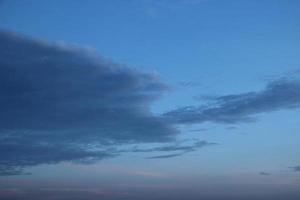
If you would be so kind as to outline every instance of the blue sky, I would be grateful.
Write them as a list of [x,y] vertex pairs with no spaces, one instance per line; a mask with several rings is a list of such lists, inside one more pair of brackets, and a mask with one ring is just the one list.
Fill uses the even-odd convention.
[[300,61],[298,54],[300,50],[300,2],[296,0],[163,0],[159,1],[143,0],[84,1],[68,0],[39,1],[35,0],[11,1],[0,1],[0,91],[2,98],[0,102],[0,132],[1,136],[0,151],[0,195],[5,199],[29,198],[36,199],[46,195],[53,199],[93,199],[97,198],[116,199],[149,199],[149,195],[155,194],[154,199],[235,199],[298,199],[300,195],[299,151]]

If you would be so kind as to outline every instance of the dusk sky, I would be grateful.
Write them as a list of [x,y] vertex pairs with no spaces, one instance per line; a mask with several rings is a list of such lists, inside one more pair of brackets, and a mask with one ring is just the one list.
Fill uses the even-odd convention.
[[300,200],[300,12],[300,0],[0,0],[0,200],[220,200]]

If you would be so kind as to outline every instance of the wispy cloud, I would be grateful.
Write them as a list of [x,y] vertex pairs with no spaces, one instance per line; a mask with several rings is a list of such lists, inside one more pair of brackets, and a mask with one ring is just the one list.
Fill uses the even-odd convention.
[[293,171],[298,172],[300,172],[300,166],[292,166],[294,167],[290,167]]
[[280,110],[295,109],[300,107],[300,80],[295,80],[281,79],[270,82],[265,89],[259,92],[252,92],[212,97],[210,99],[211,101],[209,105],[193,106],[189,106],[176,109],[163,114],[163,118],[172,123],[179,124],[202,123],[208,121],[218,123],[224,123],[231,124],[241,122],[252,122],[256,119],[255,114],[272,112]]
[[175,154],[170,154],[164,155],[152,156],[146,158],[148,159],[164,159],[168,158],[177,157],[183,155],[183,153],[177,153]]
[[134,149],[133,152],[180,152],[171,154],[154,156],[146,157],[148,159],[168,158],[177,157],[183,155],[187,153],[192,152],[207,146],[213,145],[217,145],[217,143],[211,143],[204,141],[198,141],[193,144],[189,145],[176,145],[160,147],[153,148],[147,149]]
[[265,172],[260,172],[259,174],[263,176],[267,176],[271,175],[271,173]]
[[206,146],[212,145],[216,145],[218,143],[210,143],[206,141],[198,141],[190,145],[183,145],[177,144],[165,146],[150,148],[146,149],[134,148],[129,150],[125,150],[125,151],[132,152],[153,152],[157,151],[162,152],[179,151],[190,152],[190,151],[194,151],[200,148],[202,148]]

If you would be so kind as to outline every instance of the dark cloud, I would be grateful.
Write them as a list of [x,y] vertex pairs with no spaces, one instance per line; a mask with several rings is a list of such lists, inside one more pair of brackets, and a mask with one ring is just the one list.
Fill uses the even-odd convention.
[[145,73],[134,70],[100,57],[94,50],[81,48],[64,44],[47,42],[33,39],[3,31],[0,34],[0,160],[0,174],[21,174],[23,167],[46,163],[54,163],[65,161],[101,159],[116,155],[107,150],[107,145],[119,143],[163,142],[172,140],[178,131],[160,118],[153,115],[149,109],[149,105],[161,95],[167,88],[155,74]]
[[[155,75],[143,73],[121,66],[100,57],[91,51],[64,45],[45,43],[28,39],[5,33],[1,33],[0,38],[1,47],[0,52],[1,57],[0,86],[1,97],[0,102],[1,118],[0,129],[5,130],[26,130],[43,132],[56,130],[61,134],[70,130],[80,130],[91,133],[92,137],[96,136],[95,132],[99,133],[102,138],[125,140],[149,141],[167,139],[175,131],[150,113],[148,106],[166,87]],[[90,137],[86,133],[84,137]]]
[[282,79],[270,82],[263,91],[229,95],[213,97],[210,98],[211,102],[210,104],[197,107],[191,106],[176,109],[162,115],[163,117],[173,123],[177,124],[200,123],[206,122],[208,121],[218,123],[227,123],[250,122],[254,121],[256,114],[271,112],[286,109],[294,109],[300,107],[300,81],[294,80],[285,80]]
[[37,144],[33,142],[31,143],[16,143],[12,144],[3,142],[0,146],[0,175],[18,175],[29,174],[23,172],[23,168],[40,164],[53,164],[58,163],[64,161],[73,161],[85,163],[95,162],[94,161],[112,157],[118,154],[106,151],[94,150],[94,151],[86,149],[80,148],[78,144],[77,145],[65,144]]
[[290,167],[293,171],[298,172],[300,172],[300,166],[292,166],[294,167]]
[[271,175],[271,173],[265,172],[260,172],[259,174],[263,176],[267,176]]
[[20,175],[29,175],[32,173],[26,173],[23,171],[23,167],[15,166],[5,165],[1,164],[3,165],[0,165],[0,176],[5,176]]

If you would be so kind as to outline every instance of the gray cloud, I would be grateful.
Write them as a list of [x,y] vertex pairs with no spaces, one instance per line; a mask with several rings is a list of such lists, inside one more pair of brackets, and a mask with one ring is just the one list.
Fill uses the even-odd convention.
[[300,172],[300,166],[292,166],[294,167],[289,167],[296,172]]
[[[70,130],[83,130],[92,134],[92,137],[96,136],[95,131],[99,132],[102,138],[125,140],[149,141],[167,139],[175,130],[151,114],[148,108],[149,103],[156,99],[166,87],[154,74],[141,73],[108,61],[89,51],[73,47],[39,42],[9,34],[1,33],[0,37],[1,47],[0,91],[2,96],[0,100],[1,118],[0,129],[5,130],[26,130],[43,132],[56,130],[61,134]],[[85,139],[90,134],[85,134]]]
[[294,109],[300,107],[300,81],[281,79],[279,80],[270,82],[265,89],[259,92],[252,92],[246,93],[212,97],[210,98],[211,102],[210,104],[197,107],[191,106],[176,109],[163,114],[163,117],[173,123],[178,124],[201,123],[208,121],[218,123],[226,123],[231,124],[241,122],[251,122],[255,120],[255,115],[257,114],[271,112],[286,109]]
[[260,172],[259,174],[263,176],[267,176],[271,175],[271,173],[265,172]]
[[98,160],[116,155],[108,149],[111,144],[158,142],[172,141],[178,131],[169,124],[150,112],[149,105],[159,97],[168,87],[154,74],[140,72],[101,57],[94,51],[64,44],[52,43],[33,39],[7,32],[1,31],[0,36],[0,159],[0,175],[22,174],[22,168],[45,163],[55,163],[63,161],[81,161]]

